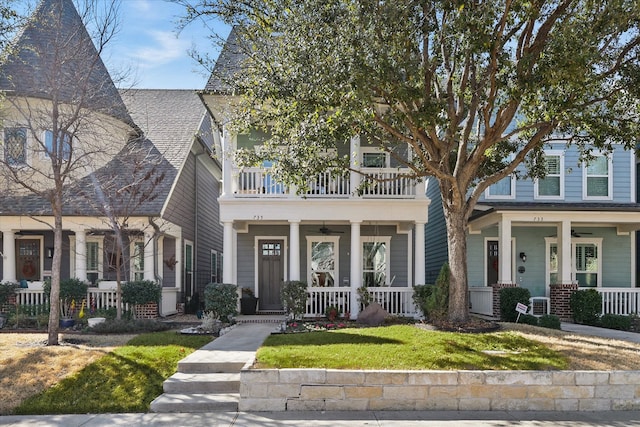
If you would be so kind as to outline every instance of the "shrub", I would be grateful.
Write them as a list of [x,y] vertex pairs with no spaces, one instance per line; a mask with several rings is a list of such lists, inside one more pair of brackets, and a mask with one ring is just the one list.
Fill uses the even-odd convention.
[[546,328],[560,330],[561,328],[561,322],[558,316],[554,315],[544,315],[540,317],[538,322],[539,326]]
[[527,314],[521,314],[518,320],[518,323],[530,325],[534,326],[538,326],[539,324],[538,318],[535,316]]
[[366,286],[362,286],[357,289],[358,297],[358,299],[360,303],[363,307],[366,307],[371,304],[372,300],[372,297]]
[[515,322],[518,316],[518,312],[515,311],[517,304],[520,303],[527,305],[529,304],[530,292],[527,288],[516,287],[514,288],[504,288],[500,290],[500,308],[501,320],[509,322]]
[[448,316],[449,295],[450,273],[449,265],[446,262],[442,267],[436,280],[436,284],[431,293],[427,298],[426,303],[429,320],[443,320]]
[[161,288],[156,282],[145,280],[139,281],[131,281],[122,284],[122,300],[124,303],[136,305],[151,303],[159,303],[161,296]]
[[204,294],[205,298],[205,310],[211,312],[216,319],[219,319],[224,322],[230,321],[232,317],[238,313],[237,309],[238,299],[237,286],[233,284],[209,283],[205,288]]
[[0,311],[4,305],[8,303],[9,297],[14,294],[16,289],[18,286],[17,284],[9,282],[2,282],[0,285]]
[[570,296],[570,307],[572,311],[573,318],[576,323],[591,325],[596,325],[602,310],[602,296],[594,289],[587,289],[576,291]]
[[605,328],[627,331],[631,330],[632,321],[632,317],[624,315],[608,314],[604,314],[600,319],[600,325]]
[[339,318],[341,313],[339,308],[337,306],[331,305],[326,307],[325,314],[326,318],[331,321],[335,321]]
[[306,310],[306,303],[308,298],[307,283],[303,281],[290,281],[285,282],[281,290],[281,299],[284,307],[288,315],[294,319],[300,319]]
[[[86,299],[87,295],[88,285],[87,283],[76,278],[69,278],[60,281],[60,316],[69,318],[74,316],[76,310],[80,310],[83,305],[82,301]],[[49,297],[51,293],[51,283],[48,279],[43,286],[44,293]]]
[[427,301],[430,295],[432,294],[435,287],[434,285],[415,285],[413,289],[413,300],[418,309],[422,311],[423,315],[427,320],[429,316],[427,305]]

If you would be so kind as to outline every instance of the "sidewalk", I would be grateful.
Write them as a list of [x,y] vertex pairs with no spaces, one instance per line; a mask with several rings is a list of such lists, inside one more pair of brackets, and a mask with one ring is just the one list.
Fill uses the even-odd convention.
[[30,416],[12,416],[0,417],[0,426],[35,427],[125,426],[130,427],[138,426],[169,427],[187,426],[191,427],[254,426],[273,427],[278,426],[351,427],[355,426],[378,427],[456,427],[460,426],[475,427],[493,427],[515,425],[522,427],[535,427],[640,426],[640,411],[592,412],[482,412],[472,411],[466,412],[398,411],[364,411],[360,412],[258,412],[223,413],[133,414],[71,415]]
[[600,337],[609,339],[613,339],[637,343],[640,343],[640,334],[635,332],[624,331],[602,328],[571,323],[562,323],[561,326],[562,331],[571,332],[580,334]]

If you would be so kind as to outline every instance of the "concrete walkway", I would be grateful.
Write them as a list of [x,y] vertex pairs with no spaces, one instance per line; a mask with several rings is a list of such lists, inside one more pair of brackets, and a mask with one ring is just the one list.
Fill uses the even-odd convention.
[[561,328],[563,331],[576,333],[578,334],[594,336],[605,338],[631,342],[640,343],[640,334],[635,332],[624,331],[602,328],[590,326],[571,323],[562,323]]

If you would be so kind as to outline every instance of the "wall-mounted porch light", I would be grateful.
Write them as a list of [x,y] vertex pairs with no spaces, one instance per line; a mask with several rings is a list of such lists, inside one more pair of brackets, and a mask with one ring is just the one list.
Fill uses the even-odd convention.
[[525,252],[520,252],[519,256],[523,263],[526,262],[527,257],[526,256]]
[[48,259],[49,258],[53,258],[54,250],[54,248],[52,247],[48,247],[46,251]]

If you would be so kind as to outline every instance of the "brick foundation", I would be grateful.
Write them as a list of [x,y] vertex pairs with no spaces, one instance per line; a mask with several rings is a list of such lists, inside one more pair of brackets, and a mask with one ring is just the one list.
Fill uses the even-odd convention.
[[493,288],[493,307],[492,309],[494,318],[499,319],[501,318],[500,307],[500,290],[506,288],[513,288],[517,287],[517,284],[510,284],[505,283],[501,284],[493,284],[489,286]]
[[552,284],[550,287],[550,297],[551,313],[557,316],[562,320],[572,320],[572,312],[570,306],[570,298],[572,293],[578,290],[578,284]]
[[148,303],[146,304],[139,304],[134,306],[134,310],[135,318],[140,319],[153,319],[158,318],[158,303]]

